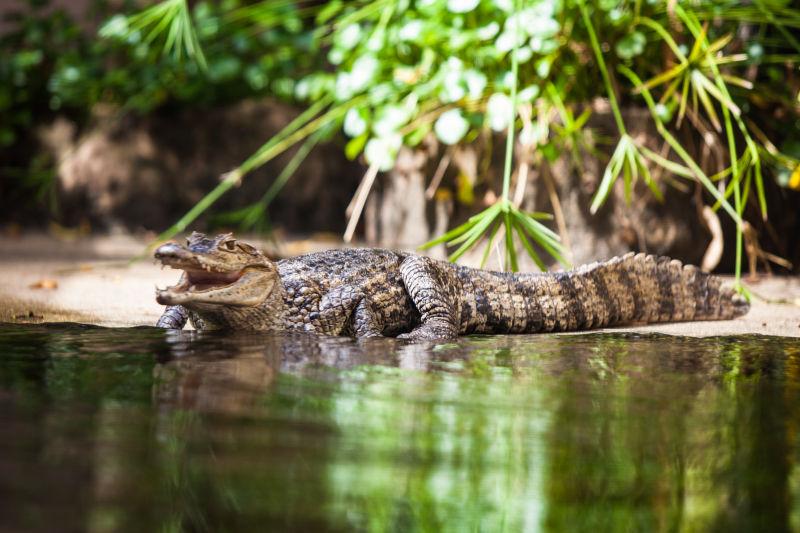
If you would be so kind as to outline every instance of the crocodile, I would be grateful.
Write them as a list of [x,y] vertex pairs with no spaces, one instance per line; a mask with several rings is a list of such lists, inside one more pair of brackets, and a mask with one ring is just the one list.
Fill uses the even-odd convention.
[[182,244],[172,241],[157,247],[154,257],[164,265],[184,271],[178,285],[156,290],[156,300],[167,307],[156,325],[163,328],[182,329],[189,320],[196,329],[267,331],[302,331],[325,335],[365,337],[389,336],[420,340],[456,339],[457,335],[553,332],[647,323],[732,319],[748,312],[749,302],[717,277],[667,257],[630,253],[605,261],[588,264],[571,271],[540,273],[509,273],[470,268],[414,254],[382,249],[336,249],[273,261],[255,247],[228,234],[211,237],[195,232]]

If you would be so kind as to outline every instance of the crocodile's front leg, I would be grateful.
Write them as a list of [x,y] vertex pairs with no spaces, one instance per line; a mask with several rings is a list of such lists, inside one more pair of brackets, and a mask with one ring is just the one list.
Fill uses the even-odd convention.
[[458,336],[460,324],[461,304],[459,280],[451,273],[444,270],[433,260],[426,257],[412,256],[405,259],[400,267],[401,276],[406,289],[421,317],[421,324],[409,333],[401,334],[398,338],[421,340],[452,339]]
[[357,338],[382,336],[383,327],[374,311],[368,299],[362,291],[350,286],[340,286],[324,295],[320,303],[317,321],[322,333],[333,335],[340,335],[347,327],[352,322],[353,332]]
[[175,305],[173,306],[168,306],[157,322],[156,327],[168,329],[182,329],[184,328],[189,317],[189,313],[187,309],[180,305]]

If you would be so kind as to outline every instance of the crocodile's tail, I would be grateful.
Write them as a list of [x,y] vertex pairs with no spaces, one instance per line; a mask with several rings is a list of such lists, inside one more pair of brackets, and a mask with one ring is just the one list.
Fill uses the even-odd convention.
[[679,261],[652,255],[630,253],[602,263],[595,263],[583,266],[567,274],[578,300],[576,308],[579,323],[574,325],[579,329],[623,324],[733,319],[748,312],[750,304],[730,286],[723,286],[720,278],[703,272],[697,266],[683,265]]

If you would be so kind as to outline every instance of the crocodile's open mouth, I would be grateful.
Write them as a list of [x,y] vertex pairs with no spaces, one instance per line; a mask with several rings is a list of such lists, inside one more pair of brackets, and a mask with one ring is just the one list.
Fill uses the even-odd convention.
[[164,289],[156,288],[156,301],[163,305],[224,305],[240,307],[247,307],[261,304],[274,286],[276,278],[275,271],[270,262],[256,251],[251,252],[241,244],[237,244],[233,241],[226,241],[224,249],[214,243],[214,248],[204,241],[197,244],[198,250],[193,250],[173,242],[168,242],[158,247],[154,253],[154,258],[164,266],[183,271],[183,275],[178,283]]
[[242,276],[244,272],[243,270],[228,272],[216,272],[197,269],[184,269],[185,275],[182,283],[168,288],[174,292],[204,292],[218,289],[230,286],[237,282]]

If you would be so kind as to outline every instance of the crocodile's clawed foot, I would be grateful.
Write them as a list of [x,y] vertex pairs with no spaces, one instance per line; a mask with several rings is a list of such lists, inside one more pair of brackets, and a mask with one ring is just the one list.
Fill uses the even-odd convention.
[[357,333],[355,336],[359,341],[362,340],[379,339],[386,338],[383,334],[379,332],[370,331],[365,333]]
[[454,326],[445,322],[430,321],[419,326],[410,332],[398,335],[397,338],[401,339],[417,341],[441,341],[452,340],[456,338],[458,334]]

